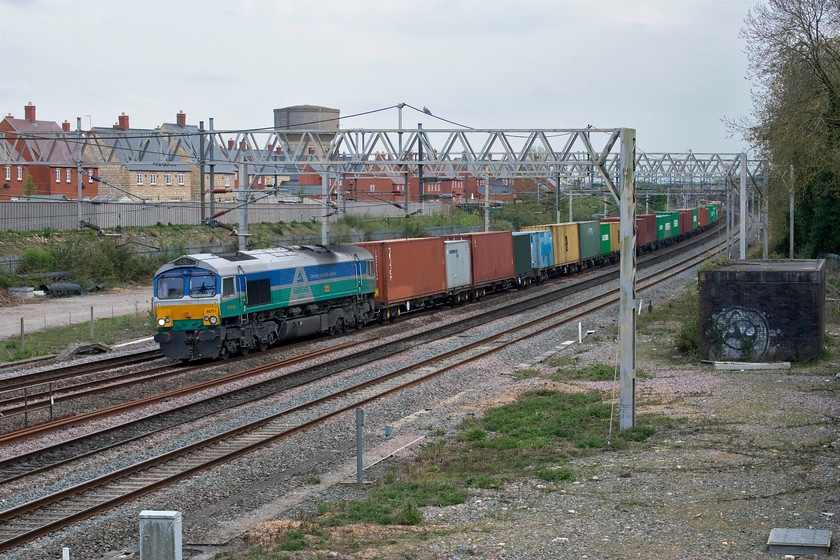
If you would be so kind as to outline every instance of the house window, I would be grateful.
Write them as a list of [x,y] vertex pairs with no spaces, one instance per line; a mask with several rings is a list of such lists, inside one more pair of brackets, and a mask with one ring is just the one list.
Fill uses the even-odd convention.
[[375,192],[375,186],[376,185],[372,184],[370,186],[370,192]]
[[157,178],[156,173],[151,173],[150,176],[150,185],[155,186],[157,183]]
[[95,170],[88,170],[88,183],[92,183],[93,181],[93,175]]
[[165,184],[167,185],[171,185],[172,183],[172,175],[171,173],[167,173],[166,175],[165,173]]
[[137,173],[136,178],[136,184],[138,185],[142,185],[143,183],[143,174],[141,173]]
[[5,178],[6,180],[10,180],[11,174],[11,168],[10,166],[6,166],[5,169]]
[[184,185],[185,183],[185,176],[183,173],[179,173],[181,174],[178,174],[178,185]]
[[66,172],[66,182],[69,183],[71,182],[71,175],[72,171],[71,169],[67,169]]
[[[22,171],[23,167],[19,166],[17,168],[17,179],[18,181],[22,180],[22,175],[23,175]],[[7,178],[8,180],[8,175]]]
[[61,178],[61,171],[60,169],[56,169],[56,181],[57,183],[60,182]]
[[225,187],[229,187],[230,185],[230,176],[227,176],[226,174],[224,182]]

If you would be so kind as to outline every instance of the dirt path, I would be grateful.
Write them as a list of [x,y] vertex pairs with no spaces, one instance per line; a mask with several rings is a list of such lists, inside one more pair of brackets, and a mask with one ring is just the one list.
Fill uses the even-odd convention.
[[93,310],[95,319],[107,318],[136,313],[144,313],[150,309],[152,290],[151,285],[129,289],[115,289],[102,293],[64,298],[51,298],[43,297],[27,300],[18,305],[0,308],[0,340],[20,335],[21,318],[23,318],[25,332],[33,332],[66,325],[70,323],[81,323],[90,321],[91,306]]

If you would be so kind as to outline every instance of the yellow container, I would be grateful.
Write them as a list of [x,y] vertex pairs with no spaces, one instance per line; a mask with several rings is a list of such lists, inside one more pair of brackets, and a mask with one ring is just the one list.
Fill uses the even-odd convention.
[[578,223],[573,222],[568,223],[552,224],[523,227],[519,231],[538,231],[547,230],[552,232],[552,238],[555,266],[579,262],[580,258],[579,233]]
[[610,232],[610,250],[613,252],[618,252],[620,249],[620,222],[609,222]]

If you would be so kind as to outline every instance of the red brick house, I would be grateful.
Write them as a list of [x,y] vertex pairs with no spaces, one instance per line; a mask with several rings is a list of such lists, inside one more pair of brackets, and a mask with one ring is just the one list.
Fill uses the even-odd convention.
[[[0,190],[0,201],[26,195],[24,188],[27,178],[31,176],[34,183],[35,191],[29,195],[54,196],[63,195],[70,199],[77,199],[77,154],[67,153],[66,147],[61,147],[52,158],[64,158],[66,163],[59,164],[45,164],[5,165],[0,168],[0,182],[3,186]],[[48,140],[22,136],[7,133],[38,134],[51,135],[64,132],[72,135],[69,122],[65,121],[62,126],[50,121],[40,121],[36,119],[36,106],[29,102],[24,108],[24,119],[18,119],[9,114],[0,122],[0,132],[6,140],[12,143],[12,149],[16,152],[15,156],[24,161],[31,162],[37,161],[48,145],[53,144]],[[92,198],[98,194],[98,185],[89,176],[82,174],[83,198]],[[98,168],[86,157],[82,156],[83,172],[90,174],[98,174]]]

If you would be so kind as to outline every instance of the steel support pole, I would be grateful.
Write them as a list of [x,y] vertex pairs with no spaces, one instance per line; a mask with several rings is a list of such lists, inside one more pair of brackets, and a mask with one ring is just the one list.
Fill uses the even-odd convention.
[[555,205],[556,223],[560,223],[561,218],[560,217],[559,201],[560,195],[559,196],[560,179],[559,175],[556,179],[555,198]]
[[328,237],[329,202],[329,194],[328,190],[329,180],[329,174],[323,173],[321,177],[322,186],[321,191],[321,196],[323,203],[323,213],[321,225],[321,245],[327,245]]
[[790,165],[790,184],[789,191],[790,195],[789,208],[789,258],[794,259],[794,166]]
[[204,223],[206,219],[206,199],[205,176],[205,138],[204,121],[199,121],[199,159],[200,181],[200,209],[201,223]]
[[243,162],[240,167],[240,175],[239,190],[237,198],[240,206],[238,214],[239,251],[245,251],[247,247],[247,235],[248,231],[247,216],[247,207],[246,202],[248,193],[247,192],[249,184],[248,177],[248,168],[247,164]]
[[727,259],[731,259],[731,247],[732,243],[731,234],[731,225],[733,216],[732,214],[731,191],[731,186],[727,184],[726,189],[726,202],[727,212],[726,229],[727,251]]
[[769,178],[770,170],[769,161],[765,160],[762,163],[764,195],[760,199],[760,217],[762,225],[762,235],[763,249],[762,256],[765,261],[769,258],[769,235],[768,230],[769,222],[768,218],[769,204]]
[[214,196],[215,182],[215,173],[214,150],[215,142],[213,133],[214,125],[214,118],[209,118],[210,145],[209,146],[209,157],[210,161],[209,166],[210,169],[209,174],[209,185],[210,195],[209,199],[210,211],[210,215],[215,215],[215,200]]
[[636,383],[635,364],[635,336],[636,316],[635,312],[636,232],[635,160],[636,133],[635,129],[623,128],[620,134],[620,166],[619,170],[620,206],[620,297],[619,324],[620,348],[620,398],[619,407],[620,429],[625,430],[635,426],[635,387]]
[[740,214],[739,218],[740,228],[739,257],[742,261],[746,259],[746,249],[747,237],[746,228],[747,196],[746,192],[747,176],[747,154],[742,152],[741,157],[740,190],[739,197],[739,208]]
[[570,186],[569,195],[569,217],[568,221],[573,223],[573,193]]
[[82,213],[82,164],[81,141],[81,117],[77,117],[77,133],[79,141],[79,150],[77,164],[77,202],[78,222],[77,227],[81,230],[83,220]]

